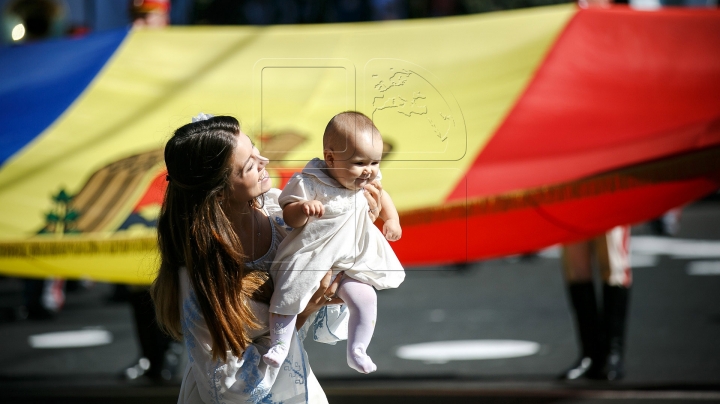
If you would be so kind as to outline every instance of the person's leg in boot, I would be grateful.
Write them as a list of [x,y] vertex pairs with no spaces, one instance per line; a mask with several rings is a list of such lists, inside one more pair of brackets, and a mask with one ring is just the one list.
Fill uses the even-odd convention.
[[337,294],[347,305],[349,309],[349,320],[347,350],[347,361],[349,366],[361,373],[370,373],[376,370],[376,366],[366,352],[373,335],[377,314],[377,297],[373,287],[348,277],[343,279]]
[[600,322],[592,277],[591,262],[591,242],[586,241],[567,245],[563,247],[563,258],[564,272],[567,284],[569,298],[574,316],[577,333],[579,339],[580,357],[572,366],[560,375],[561,379],[573,380],[583,377],[598,368],[600,356],[600,331],[599,326]]
[[600,372],[595,376],[599,379],[608,380],[618,380],[624,378],[624,347],[626,322],[630,288],[632,283],[632,274],[629,257],[629,226],[618,226],[607,233],[604,238],[605,246],[598,244],[598,258],[604,283],[603,288],[603,326],[606,336],[604,348],[604,363]]
[[605,326],[607,334],[607,354],[602,372],[603,378],[610,381],[623,379],[624,375],[624,347],[626,322],[630,288],[619,286],[613,286],[605,284],[603,288]]
[[45,279],[24,279],[24,302],[27,318],[37,320],[52,319],[61,309],[65,301],[65,281],[54,277],[49,277]]
[[155,314],[155,309],[148,287],[141,287],[129,286],[129,296],[136,328],[136,333],[141,349],[142,357],[136,364],[125,371],[126,377],[132,379],[142,376],[146,376],[153,380],[170,379],[173,375],[167,373],[163,376],[165,354],[173,340],[159,328]]

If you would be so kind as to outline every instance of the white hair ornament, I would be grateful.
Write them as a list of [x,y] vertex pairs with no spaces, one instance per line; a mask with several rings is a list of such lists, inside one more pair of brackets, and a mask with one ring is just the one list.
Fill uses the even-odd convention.
[[206,120],[211,118],[215,116],[211,114],[206,114],[201,112],[196,116],[192,118],[192,123],[194,123]]

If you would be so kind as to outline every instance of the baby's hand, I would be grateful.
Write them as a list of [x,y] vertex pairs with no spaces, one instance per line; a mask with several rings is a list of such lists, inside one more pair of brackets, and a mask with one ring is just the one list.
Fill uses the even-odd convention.
[[319,201],[315,200],[311,200],[302,202],[302,210],[304,214],[308,217],[314,216],[319,218],[323,216],[324,212],[324,208],[323,204]]
[[402,230],[398,220],[396,219],[389,219],[384,222],[383,229],[383,233],[387,240],[392,241],[396,241],[400,239],[402,234]]

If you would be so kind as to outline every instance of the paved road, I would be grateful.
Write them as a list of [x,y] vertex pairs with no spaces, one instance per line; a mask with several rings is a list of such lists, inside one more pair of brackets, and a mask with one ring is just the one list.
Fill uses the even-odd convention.
[[[408,377],[432,376],[465,377],[494,380],[539,380],[552,378],[572,362],[577,353],[571,319],[565,295],[557,250],[551,250],[534,259],[501,259],[472,264],[461,270],[442,268],[419,268],[409,271],[402,288],[379,292],[380,304],[377,329],[370,351],[378,366],[377,376]],[[684,212],[680,239],[716,240],[714,251],[700,252],[693,257],[681,258],[653,253],[653,242],[662,243],[662,239],[646,236],[637,238],[644,242],[643,254],[635,253],[634,260],[642,266],[635,268],[628,329],[626,383],[711,384],[720,382],[720,275],[689,275],[688,270],[698,266],[696,261],[703,261],[705,269],[720,265],[720,204],[704,204],[691,207]],[[539,353],[522,358],[437,363],[403,360],[394,354],[401,345],[432,341],[469,340],[531,340],[540,344]],[[314,367],[320,377],[361,377],[345,366],[342,353],[344,346],[329,347],[306,344]],[[635,235],[648,234],[646,227],[635,227]],[[659,244],[655,250],[671,250]]]
[[[313,368],[334,402],[365,402],[368,396],[379,402],[396,402],[401,396],[419,402],[444,402],[449,394],[455,402],[474,402],[481,396],[484,402],[637,402],[720,401],[720,210],[720,201],[705,201],[684,209],[680,233],[676,239],[653,238],[645,225],[634,227],[634,287],[632,291],[627,344],[627,377],[621,383],[557,382],[553,380],[578,354],[561,275],[557,249],[548,249],[533,259],[507,258],[470,264],[461,268],[433,267],[408,269],[406,282],[399,289],[379,292],[379,323],[369,352],[380,369],[374,375],[361,375],[345,366],[344,345],[330,346],[310,342],[306,344]],[[29,402],[174,402],[177,389],[176,381],[157,386],[143,381],[125,382],[118,377],[139,355],[128,304],[110,302],[111,285],[97,284],[92,289],[69,294],[66,308],[56,319],[48,321],[5,321],[0,323],[0,390],[8,401]],[[441,359],[410,360],[397,357],[398,348],[409,344],[461,340],[487,341],[506,340],[536,343],[537,352],[528,356],[501,359],[445,361]],[[106,330],[112,337],[112,342],[101,346],[64,349],[33,349],[27,341],[30,336],[51,332],[83,329]],[[0,282],[0,311],[20,300],[19,282],[4,278]]]

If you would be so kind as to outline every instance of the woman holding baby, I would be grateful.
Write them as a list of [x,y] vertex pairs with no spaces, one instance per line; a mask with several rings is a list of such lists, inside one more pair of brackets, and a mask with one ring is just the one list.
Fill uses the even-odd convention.
[[[236,118],[223,116],[214,117],[202,114],[177,130],[164,148],[168,185],[158,223],[158,238],[161,261],[159,272],[152,289],[158,320],[163,329],[176,338],[184,338],[189,358],[182,384],[179,403],[297,402],[327,403],[326,397],[310,368],[301,340],[318,311],[342,302],[335,294],[342,276],[331,281],[331,271],[325,275],[302,312],[298,314],[295,326],[301,333],[293,332],[284,367],[267,366],[261,358],[269,349],[268,306],[274,289],[268,273],[279,244],[289,231],[282,218],[282,212],[277,200],[280,190],[272,189],[266,166],[268,162],[242,131]],[[380,212],[381,187],[375,183],[364,187],[371,220],[375,220]],[[332,316],[322,315],[323,321],[333,321]]]

